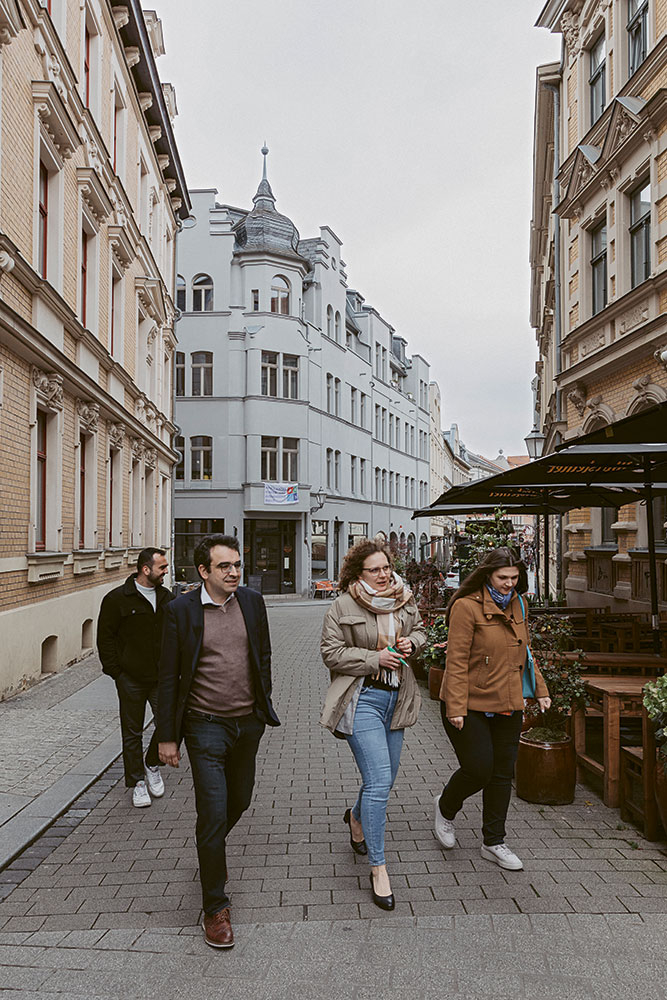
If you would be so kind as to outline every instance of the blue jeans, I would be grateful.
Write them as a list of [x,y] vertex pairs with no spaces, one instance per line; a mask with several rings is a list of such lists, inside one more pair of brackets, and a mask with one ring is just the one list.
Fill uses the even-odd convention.
[[403,730],[389,730],[398,697],[398,691],[388,691],[369,687],[361,690],[354,718],[353,734],[346,736],[363,780],[357,800],[352,810],[353,817],[361,823],[368,850],[368,859],[371,866],[385,865],[384,840],[388,799],[397,774],[403,740]]
[[227,874],[225,844],[226,836],[250,804],[254,785],[256,753],[266,725],[255,714],[225,719],[188,710],[185,715],[184,736],[193,777],[197,815],[196,838],[204,912],[208,915],[213,915],[231,904],[225,889]]

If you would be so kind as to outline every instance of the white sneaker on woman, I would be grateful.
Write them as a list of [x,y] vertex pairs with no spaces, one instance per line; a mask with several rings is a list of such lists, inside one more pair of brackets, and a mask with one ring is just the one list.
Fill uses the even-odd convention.
[[151,797],[146,786],[146,781],[138,781],[133,790],[132,798],[133,806],[141,808],[151,806]]
[[491,846],[481,845],[481,854],[482,858],[493,862],[505,869],[510,870],[523,870],[523,862],[503,843],[500,844]]
[[435,799],[435,820],[434,824],[435,834],[442,846],[447,849],[451,849],[456,846],[455,829],[453,822],[442,816],[439,806],[440,796],[438,794]]
[[145,765],[144,767],[146,782],[149,791],[152,796],[157,798],[163,796],[165,791],[165,787],[161,775],[159,766],[151,766]]

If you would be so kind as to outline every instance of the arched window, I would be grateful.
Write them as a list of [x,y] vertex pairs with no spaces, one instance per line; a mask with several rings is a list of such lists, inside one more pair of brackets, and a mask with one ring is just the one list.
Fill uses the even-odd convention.
[[194,312],[213,311],[213,280],[209,275],[201,274],[193,279],[193,300],[192,307]]
[[335,339],[337,343],[341,343],[341,316],[340,312],[336,311],[335,316]]
[[192,363],[192,396],[213,396],[213,353],[201,351],[192,353],[191,359]]
[[412,559],[416,558],[416,541],[414,533],[409,533],[407,540],[407,549],[408,557]]
[[286,278],[277,274],[272,280],[271,293],[271,312],[286,315],[290,315],[290,285]]
[[174,450],[178,453],[179,457],[175,469],[175,477],[176,481],[184,481],[184,467],[185,463],[184,456],[185,444],[184,437],[178,435],[174,440]]
[[333,333],[333,311],[330,305],[327,308],[327,321],[326,332],[328,337],[332,339]]
[[175,351],[174,379],[175,391],[176,396],[185,396],[185,352]]
[[178,274],[176,278],[176,308],[183,313],[186,309],[186,282],[182,275]]
[[195,436],[191,438],[191,480],[212,480],[212,438],[208,436]]

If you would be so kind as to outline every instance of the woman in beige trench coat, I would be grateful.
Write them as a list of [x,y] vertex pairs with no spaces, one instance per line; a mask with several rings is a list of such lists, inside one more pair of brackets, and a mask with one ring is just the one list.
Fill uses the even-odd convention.
[[361,775],[362,783],[355,805],[344,813],[344,822],[349,825],[351,846],[356,853],[368,855],[371,868],[370,878],[373,902],[382,909],[391,910],[395,905],[385,861],[384,844],[387,802],[398,771],[404,728],[415,723],[422,702],[408,659],[424,647],[426,632],[412,593],[394,571],[391,553],[380,541],[362,540],[349,551],[344,561],[340,579],[341,595],[333,603],[324,620],[321,644],[322,658],[332,675],[320,723],[348,740]]

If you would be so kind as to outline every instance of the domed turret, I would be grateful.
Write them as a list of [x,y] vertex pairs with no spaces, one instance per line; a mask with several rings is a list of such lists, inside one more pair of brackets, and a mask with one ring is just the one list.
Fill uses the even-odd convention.
[[266,159],[269,151],[265,144],[261,151],[264,158],[262,179],[253,200],[254,207],[235,228],[234,253],[270,253],[303,260],[298,252],[299,234],[291,220],[277,212],[275,207],[276,201],[267,178]]

